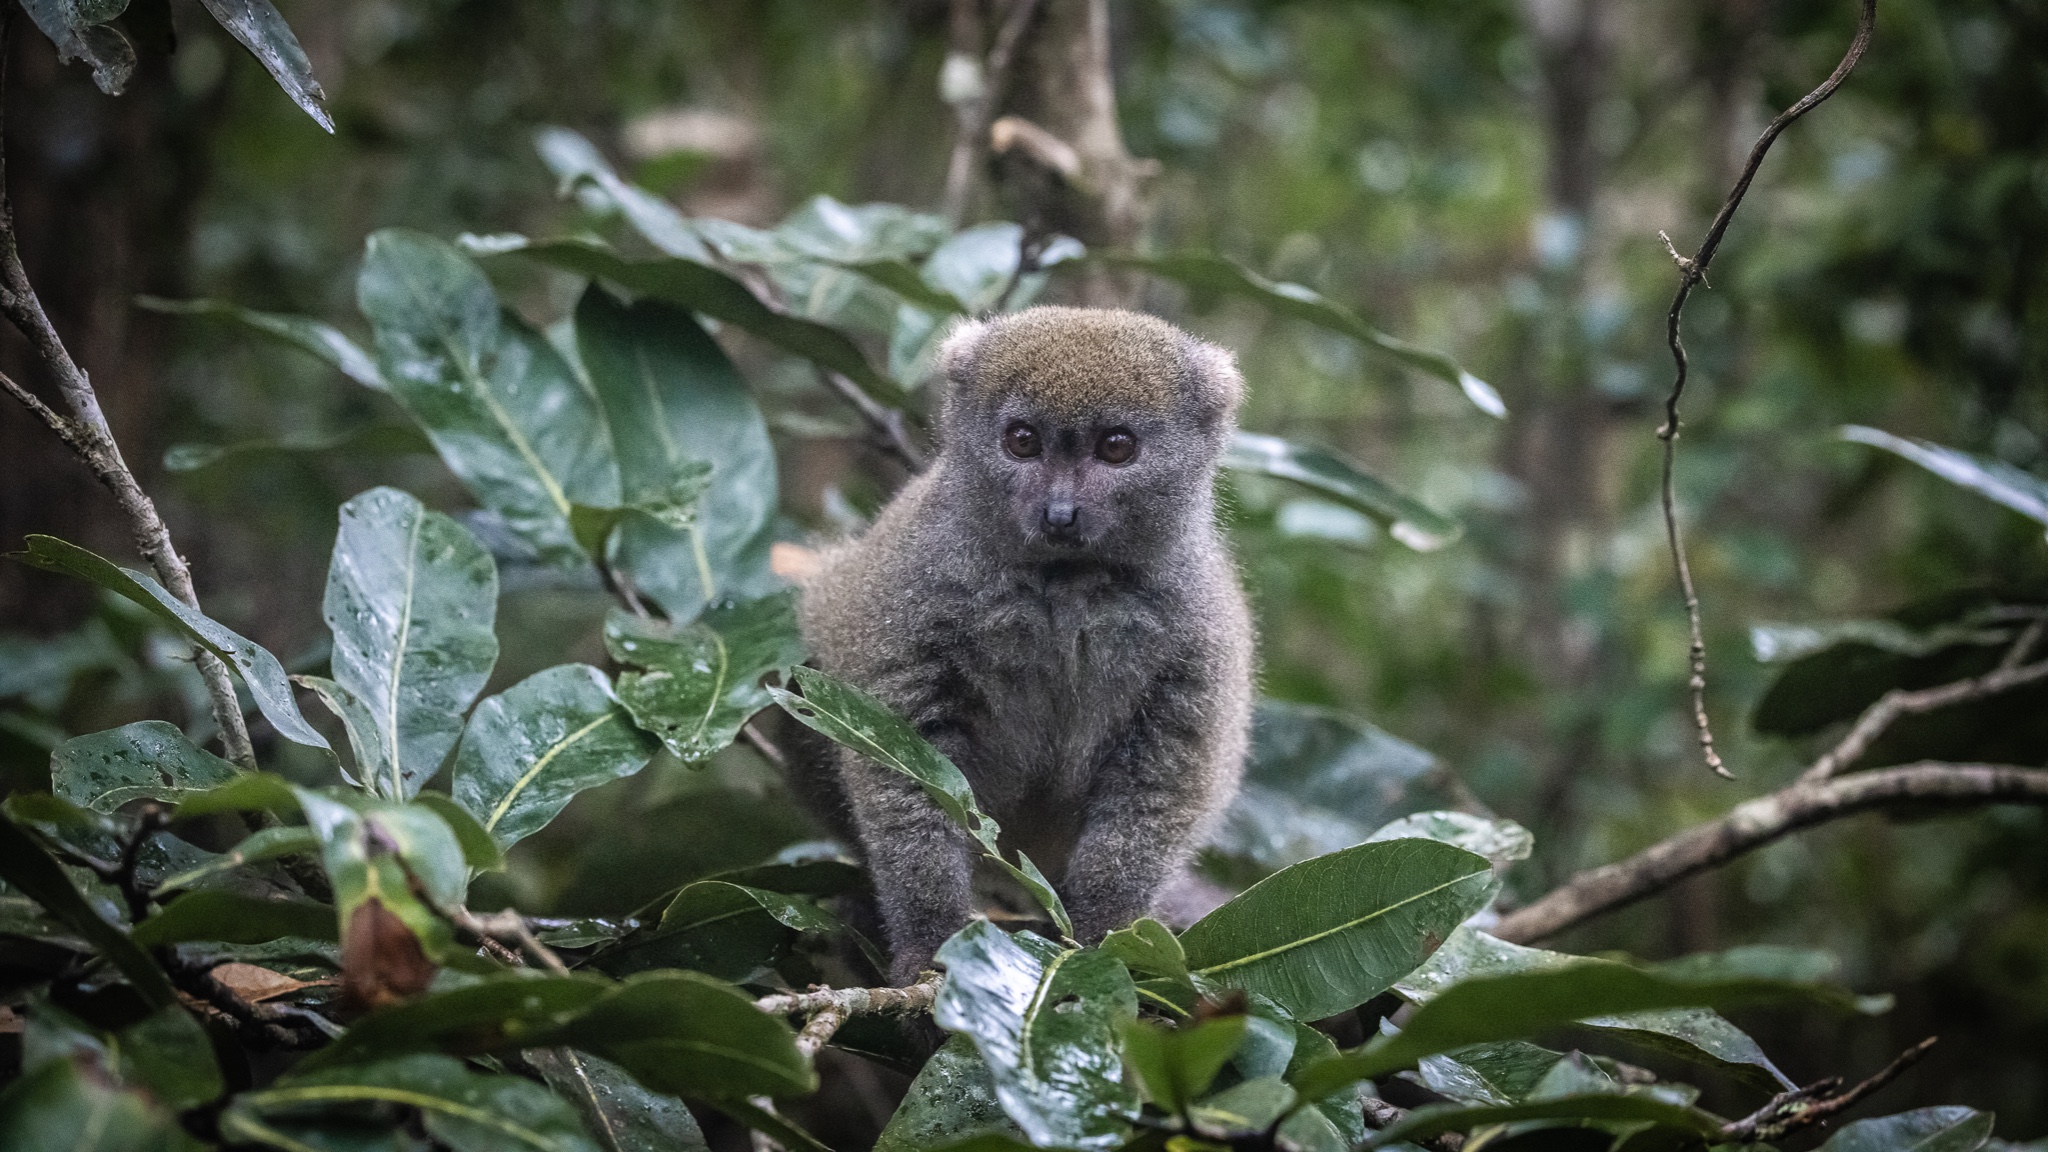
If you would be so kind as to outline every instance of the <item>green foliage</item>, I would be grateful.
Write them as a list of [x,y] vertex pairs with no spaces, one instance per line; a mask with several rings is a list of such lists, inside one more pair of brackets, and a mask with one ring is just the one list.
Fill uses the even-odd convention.
[[547,669],[480,703],[464,729],[453,772],[453,799],[502,847],[508,847],[545,826],[578,792],[639,771],[654,753],[654,741],[634,726],[600,670],[573,664]]
[[639,619],[615,609],[605,619],[605,644],[614,659],[637,670],[621,673],[618,686],[620,700],[642,728],[657,735],[672,754],[688,763],[701,762],[732,743],[744,723],[774,700],[761,681],[765,675],[785,675],[806,655],[796,627],[793,597],[785,593],[708,610],[693,621],[680,626]]

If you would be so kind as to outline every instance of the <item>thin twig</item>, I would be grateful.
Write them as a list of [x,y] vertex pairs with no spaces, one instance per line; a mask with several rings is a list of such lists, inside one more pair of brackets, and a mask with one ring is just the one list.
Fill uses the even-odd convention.
[[787,758],[783,751],[765,736],[752,720],[742,726],[741,735],[754,750],[778,768],[787,767]]
[[1552,936],[1589,918],[1650,895],[1800,829],[1872,809],[1905,805],[2014,803],[2048,805],[2048,770],[1989,764],[1929,762],[1852,773],[1821,782],[1800,781],[1780,791],[1740,804],[1722,818],[1688,829],[1620,862],[1583,871],[1541,898],[1503,917],[1491,934],[1510,941],[1526,942]]
[[329,1041],[334,1026],[300,1007],[248,1001],[212,973],[211,967],[181,959],[172,947],[159,948],[155,953],[179,991],[213,1008],[234,1027],[244,1040],[259,1048],[296,1050],[320,1047]]
[[[1010,70],[1039,0],[1012,0],[994,41],[982,65],[979,95],[956,103],[957,134],[948,167],[943,212],[949,224],[957,228],[965,219],[991,121],[1006,88]],[[962,4],[972,0],[955,0]]]
[[[11,379],[5,389],[46,422],[110,491],[128,519],[138,551],[149,560],[164,588],[195,609],[200,607],[188,565],[176,549],[156,507],[124,461],[88,376],[72,357],[45,312],[20,259],[11,200],[7,194],[4,148],[0,148],[0,312],[24,337],[57,386],[72,416],[60,422],[55,413]],[[248,769],[257,767],[237,695],[225,664],[206,650],[197,649],[196,664],[206,685],[227,758]],[[5,62],[11,38],[14,5],[8,5],[0,17],[0,126],[5,120]]]
[[1930,1036],[1902,1053],[1877,1073],[1845,1091],[1837,1092],[1842,1079],[1833,1077],[1779,1095],[1750,1116],[1724,1125],[1720,1135],[1729,1142],[1778,1142],[1791,1133],[1820,1123],[1845,1110],[1885,1085],[1916,1063],[1936,1044],[1938,1038]]
[[1705,702],[1706,658],[1701,612],[1676,513],[1673,481],[1676,443],[1680,427],[1679,406],[1688,378],[1688,360],[1681,336],[1681,314],[1694,286],[1705,282],[1706,271],[1764,159],[1777,137],[1793,122],[1832,95],[1853,71],[1869,46],[1874,28],[1876,0],[1862,0],[1856,33],[1845,55],[1827,80],[1770,122],[1754,145],[1736,183],[1717,212],[1699,249],[1690,259],[1681,255],[1668,237],[1660,233],[1680,273],[1680,282],[1667,316],[1667,338],[1675,366],[1675,379],[1665,405],[1665,422],[1656,434],[1663,443],[1661,502],[1669,547],[1680,584],[1690,629],[1690,685],[1694,721],[1705,762],[1719,777],[1733,779],[1717,752]]
[[[541,967],[558,976],[570,976],[570,970],[557,954],[538,939],[524,918],[514,910],[509,909],[496,913],[479,914],[464,907],[457,906],[443,910],[450,922],[474,935],[488,946],[492,942],[508,942],[514,944]],[[517,962],[517,956],[513,954],[507,962]],[[506,954],[498,954],[501,960],[507,960]]]
[[1800,778],[1800,783],[1821,783],[1857,761],[1891,725],[1903,716],[1921,714],[1971,700],[1993,696],[2048,677],[2048,659],[2034,664],[2018,667],[2002,666],[1978,677],[1918,691],[1891,690],[1864,711],[1841,741],[1813,764]]
[[820,376],[830,389],[848,403],[878,435],[879,444],[913,472],[921,472],[926,464],[925,455],[909,438],[904,412],[883,405],[871,397],[855,383],[840,373],[820,368]]

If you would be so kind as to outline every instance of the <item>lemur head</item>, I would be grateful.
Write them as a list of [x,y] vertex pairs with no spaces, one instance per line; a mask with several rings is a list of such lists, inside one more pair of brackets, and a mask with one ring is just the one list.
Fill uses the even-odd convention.
[[942,423],[943,462],[949,482],[962,486],[983,515],[1015,529],[1013,541],[1027,555],[1093,554],[1106,558],[1136,558],[1183,529],[1191,514],[1208,515],[1214,469],[1232,431],[1244,385],[1229,353],[1154,317],[1121,310],[1037,306],[1011,315],[959,324],[944,344],[939,360],[951,386]]

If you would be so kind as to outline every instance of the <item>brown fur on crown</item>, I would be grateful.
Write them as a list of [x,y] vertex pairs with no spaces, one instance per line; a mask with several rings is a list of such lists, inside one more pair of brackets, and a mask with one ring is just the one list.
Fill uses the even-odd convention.
[[1228,351],[1200,341],[1157,317],[1118,309],[1037,306],[1007,316],[958,323],[945,341],[939,358],[943,371],[959,389],[977,389],[984,397],[1017,392],[1058,416],[1075,417],[1113,405],[1167,411],[1184,397],[1221,412],[1236,408],[1243,386]]

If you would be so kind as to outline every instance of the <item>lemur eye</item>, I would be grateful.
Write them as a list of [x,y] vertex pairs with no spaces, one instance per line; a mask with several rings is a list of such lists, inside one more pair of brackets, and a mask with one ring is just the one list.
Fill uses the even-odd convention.
[[1009,454],[1020,460],[1037,457],[1042,449],[1040,438],[1036,429],[1024,421],[1013,421],[1007,428],[1004,435],[1004,445]]
[[1122,465],[1127,463],[1135,456],[1138,446],[1136,437],[1128,429],[1116,428],[1104,433],[1098,441],[1095,451],[1098,458],[1111,465]]

